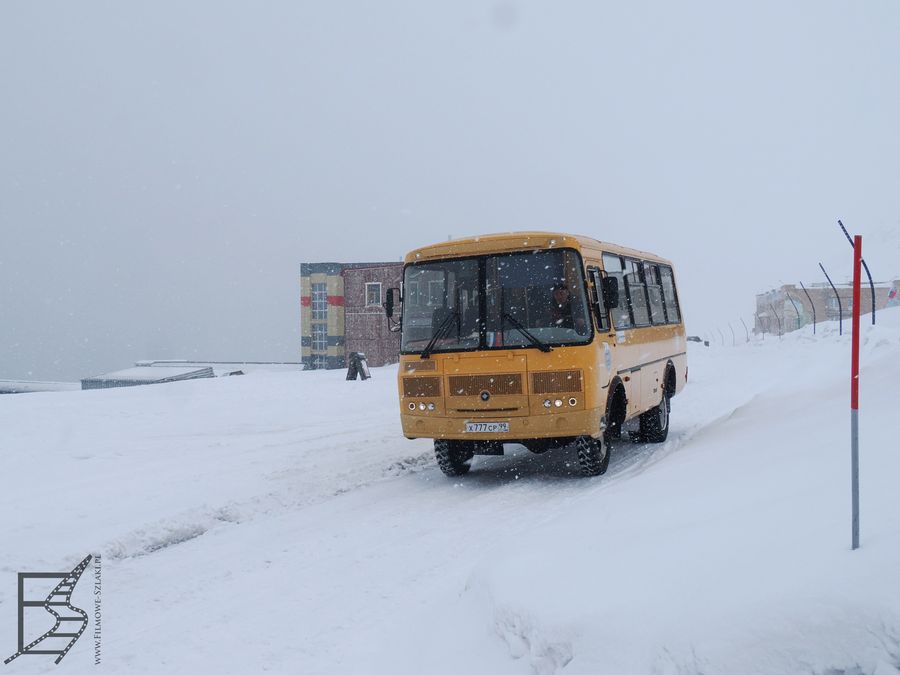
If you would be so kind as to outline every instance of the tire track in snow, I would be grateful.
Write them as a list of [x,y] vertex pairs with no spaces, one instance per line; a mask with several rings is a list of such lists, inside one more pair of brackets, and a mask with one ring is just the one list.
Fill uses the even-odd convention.
[[[306,508],[387,481],[408,479],[414,474],[425,472],[444,481],[430,450],[412,454],[398,454],[393,461],[377,457],[335,473],[317,463],[310,467],[308,460],[322,453],[354,453],[355,447],[373,443],[393,443],[397,424],[385,423],[381,417],[358,420],[355,427],[259,445],[260,449],[297,446],[299,453],[295,466],[284,466],[265,475],[268,480],[287,481],[286,487],[245,499],[228,501],[220,505],[190,510],[132,529],[101,547],[113,559],[145,556],[195,539],[216,528],[253,521],[258,518]],[[556,498],[542,516],[532,521],[535,525],[555,518],[573,502],[638,476],[683,448],[696,438],[725,423],[757,397],[753,392],[744,400],[709,420],[684,429],[662,444],[635,443],[625,439],[612,442],[610,468],[604,476],[586,479],[580,475],[574,453],[568,446],[536,456],[521,447],[502,457],[479,457],[473,471],[458,482],[474,487],[497,488],[539,483],[554,490]],[[272,432],[279,435],[308,431],[309,426]],[[293,481],[297,476],[308,479],[300,483]]]

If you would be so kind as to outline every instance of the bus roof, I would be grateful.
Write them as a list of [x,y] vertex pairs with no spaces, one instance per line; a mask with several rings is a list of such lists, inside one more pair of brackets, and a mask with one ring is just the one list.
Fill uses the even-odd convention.
[[556,232],[534,231],[500,233],[452,240],[418,248],[407,254],[404,262],[411,263],[450,257],[459,257],[497,253],[556,248],[573,248],[592,257],[599,257],[602,251],[671,265],[669,261],[654,254],[601,241],[589,237]]

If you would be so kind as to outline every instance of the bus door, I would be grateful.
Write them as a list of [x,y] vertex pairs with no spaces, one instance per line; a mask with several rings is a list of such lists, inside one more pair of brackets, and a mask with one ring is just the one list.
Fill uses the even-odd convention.
[[609,313],[604,303],[602,279],[605,273],[595,264],[588,263],[587,274],[589,293],[589,300],[595,322],[597,338],[595,344],[597,349],[595,359],[598,366],[595,371],[598,375],[600,385],[604,388],[608,386],[614,373],[614,367],[613,350],[615,345],[614,336],[611,332]]
[[[610,338],[613,355],[613,372],[618,374],[626,390],[627,404],[627,417],[631,417],[641,411],[642,395],[641,381],[642,377],[641,358],[645,349],[641,342],[641,332],[634,329],[641,324],[640,299],[636,292],[633,261],[614,254],[604,253],[602,257],[604,270],[607,275],[618,280],[619,298],[618,305],[610,309]],[[634,310],[637,301],[638,312]]]

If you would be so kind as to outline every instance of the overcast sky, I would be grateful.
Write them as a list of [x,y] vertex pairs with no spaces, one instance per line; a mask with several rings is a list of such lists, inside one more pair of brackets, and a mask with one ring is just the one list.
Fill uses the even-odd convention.
[[0,14],[0,378],[75,379],[150,358],[299,360],[299,264],[303,261],[398,260],[408,249],[452,237],[532,228],[569,231],[652,251],[675,261],[689,333],[751,316],[754,294],[784,281],[819,278],[816,263],[851,251],[835,226],[837,217],[862,234],[900,229],[900,6],[895,0],[856,2],[657,2],[303,1],[233,2],[218,0],[127,2],[3,0]]

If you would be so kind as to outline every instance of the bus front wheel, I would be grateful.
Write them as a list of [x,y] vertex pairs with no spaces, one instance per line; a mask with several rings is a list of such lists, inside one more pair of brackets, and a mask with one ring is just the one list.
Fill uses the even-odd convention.
[[450,477],[462,476],[469,472],[474,454],[474,449],[467,443],[463,441],[454,441],[442,439],[436,439],[434,443],[435,453],[438,465],[444,474]]
[[581,436],[576,439],[575,443],[581,474],[585,476],[595,476],[604,474],[608,468],[610,456],[608,444],[604,438],[595,438],[588,436]]

